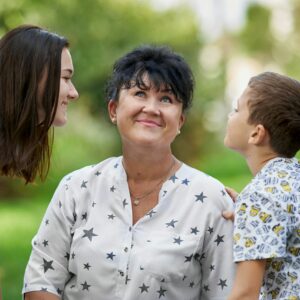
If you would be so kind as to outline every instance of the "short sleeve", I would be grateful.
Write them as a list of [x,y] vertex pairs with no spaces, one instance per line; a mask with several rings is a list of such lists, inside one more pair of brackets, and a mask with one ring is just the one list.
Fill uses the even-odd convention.
[[249,188],[244,191],[239,195],[235,211],[234,238],[234,258],[235,262],[247,260],[275,258],[286,257],[287,228],[288,219],[286,213],[286,211],[278,199],[272,195],[273,191],[269,189],[259,190],[255,190],[255,188],[250,186]]
[[223,189],[218,196],[217,196],[212,208],[207,216],[208,223],[205,229],[205,239],[203,251],[201,258],[202,280],[201,299],[206,300],[223,300],[227,299],[231,289],[235,272],[235,266],[233,262],[232,248],[233,246],[232,238],[233,230],[233,223],[229,220],[225,220],[222,216],[222,212],[225,210],[233,210],[232,201]]
[[23,293],[34,291],[47,291],[55,294],[61,296],[66,282],[68,281],[71,275],[68,271],[68,263],[70,256],[70,246],[72,238],[73,226],[76,220],[76,216],[74,212],[75,205],[72,198],[68,193],[68,186],[65,179],[63,179],[56,191],[49,205],[41,223],[37,234],[32,241],[32,250],[29,261],[26,268],[24,282]]

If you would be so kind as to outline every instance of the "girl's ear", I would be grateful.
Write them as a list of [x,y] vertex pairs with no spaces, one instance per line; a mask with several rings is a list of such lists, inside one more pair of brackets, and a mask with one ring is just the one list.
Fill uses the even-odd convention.
[[108,103],[108,108],[109,116],[113,124],[116,124],[117,120],[117,110],[118,102],[113,100],[110,100]]
[[269,137],[268,132],[264,126],[260,124],[259,124],[255,126],[255,127],[252,131],[249,138],[248,143],[251,144],[255,145],[259,145],[265,142]]

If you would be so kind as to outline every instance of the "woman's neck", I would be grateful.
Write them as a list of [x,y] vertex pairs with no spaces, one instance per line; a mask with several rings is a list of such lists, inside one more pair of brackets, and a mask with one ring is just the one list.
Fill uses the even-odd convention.
[[162,152],[157,150],[149,152],[150,151],[139,151],[130,149],[130,152],[123,148],[123,165],[125,170],[127,174],[128,179],[136,181],[143,180],[155,180],[164,176],[170,175],[169,172],[173,171],[178,169],[180,163],[172,154],[171,150]]

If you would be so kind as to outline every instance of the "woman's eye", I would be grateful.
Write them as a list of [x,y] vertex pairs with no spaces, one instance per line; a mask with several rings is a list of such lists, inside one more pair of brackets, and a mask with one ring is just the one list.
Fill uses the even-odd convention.
[[165,96],[161,98],[161,102],[166,103],[172,103],[172,101],[170,97],[166,96]]
[[135,94],[135,96],[142,97],[145,95],[145,92],[141,91],[137,91]]

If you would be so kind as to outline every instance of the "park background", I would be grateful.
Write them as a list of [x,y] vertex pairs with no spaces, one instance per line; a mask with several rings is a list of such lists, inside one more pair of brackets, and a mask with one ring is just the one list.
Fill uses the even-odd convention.
[[246,85],[250,77],[260,72],[268,70],[279,72],[300,79],[300,0],[121,0],[0,0],[0,36],[13,27],[25,23],[36,24],[56,32],[69,38],[75,71],[74,83],[80,94],[79,100],[69,106],[69,121],[65,128],[56,128],[51,168],[46,181],[25,186],[21,180],[0,178],[0,285],[3,291],[3,299],[13,300],[20,299],[24,271],[31,249],[31,240],[37,229],[45,210],[60,179],[69,172],[87,165],[94,164],[110,156],[120,155],[120,144],[117,132],[108,120],[104,98],[104,87],[114,61],[126,52],[139,45],[144,44],[168,45],[183,55],[191,66],[195,75],[196,85],[193,105],[187,116],[187,121],[180,136],[176,139],[173,149],[179,159],[219,179],[225,184],[240,191],[250,179],[251,175],[244,161],[239,155],[224,148],[223,139],[227,115],[231,108],[232,101],[236,100]]

